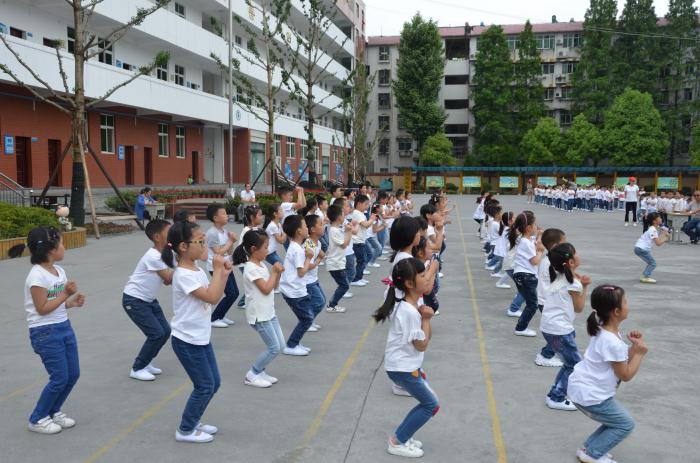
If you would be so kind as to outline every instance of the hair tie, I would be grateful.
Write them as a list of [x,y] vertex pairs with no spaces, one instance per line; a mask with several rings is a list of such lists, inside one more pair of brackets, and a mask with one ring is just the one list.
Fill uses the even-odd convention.
[[168,247],[172,248],[173,247],[171,242],[168,242],[167,245]]

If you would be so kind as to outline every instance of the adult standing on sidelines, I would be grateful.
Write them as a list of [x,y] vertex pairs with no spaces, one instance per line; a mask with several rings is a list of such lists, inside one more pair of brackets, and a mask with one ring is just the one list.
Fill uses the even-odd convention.
[[256,203],[255,192],[251,188],[250,183],[245,183],[244,188],[240,193],[241,201],[238,207],[237,214],[240,222],[244,215],[244,208],[250,205],[252,205]]
[[688,212],[689,220],[683,226],[683,230],[689,237],[692,244],[698,244],[700,237],[700,189],[694,192],[692,201],[688,205],[687,214]]
[[629,226],[629,216],[630,210],[632,213],[632,217],[634,226],[637,227],[637,206],[640,194],[638,185],[636,183],[636,177],[630,177],[628,184],[624,187],[625,199],[625,226]]

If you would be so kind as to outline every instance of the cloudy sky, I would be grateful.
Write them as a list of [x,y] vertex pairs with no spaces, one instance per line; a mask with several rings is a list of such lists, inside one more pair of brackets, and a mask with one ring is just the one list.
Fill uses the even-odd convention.
[[[590,1],[586,0],[492,0],[486,1],[464,0],[365,0],[367,14],[366,31],[367,35],[398,35],[404,22],[408,21],[417,10],[424,16],[436,20],[440,26],[460,26],[467,22],[475,26],[483,22],[487,24],[504,24],[521,23],[528,19],[534,22],[550,22],[552,15],[556,15],[559,21],[567,21],[572,18],[582,21]],[[667,12],[668,0],[654,0],[657,16],[662,16]],[[620,13],[625,3],[624,0],[618,0]]]

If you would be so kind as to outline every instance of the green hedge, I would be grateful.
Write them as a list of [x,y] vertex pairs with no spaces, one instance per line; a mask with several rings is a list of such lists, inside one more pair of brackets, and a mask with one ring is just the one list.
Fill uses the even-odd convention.
[[7,239],[27,236],[31,229],[41,226],[51,226],[58,227],[59,225],[56,215],[53,211],[37,207],[21,207],[2,202],[0,202],[0,239]]

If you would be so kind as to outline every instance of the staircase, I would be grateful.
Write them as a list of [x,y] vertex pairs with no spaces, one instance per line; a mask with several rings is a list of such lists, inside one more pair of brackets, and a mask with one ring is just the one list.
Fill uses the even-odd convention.
[[179,200],[175,203],[168,205],[168,212],[173,216],[179,211],[185,209],[195,214],[197,220],[206,220],[206,212],[208,205],[214,203],[225,204],[227,198],[192,198],[190,199],[185,199]]
[[31,205],[30,196],[31,190],[25,188],[20,185],[11,178],[0,172],[0,201],[19,206],[27,206]]

